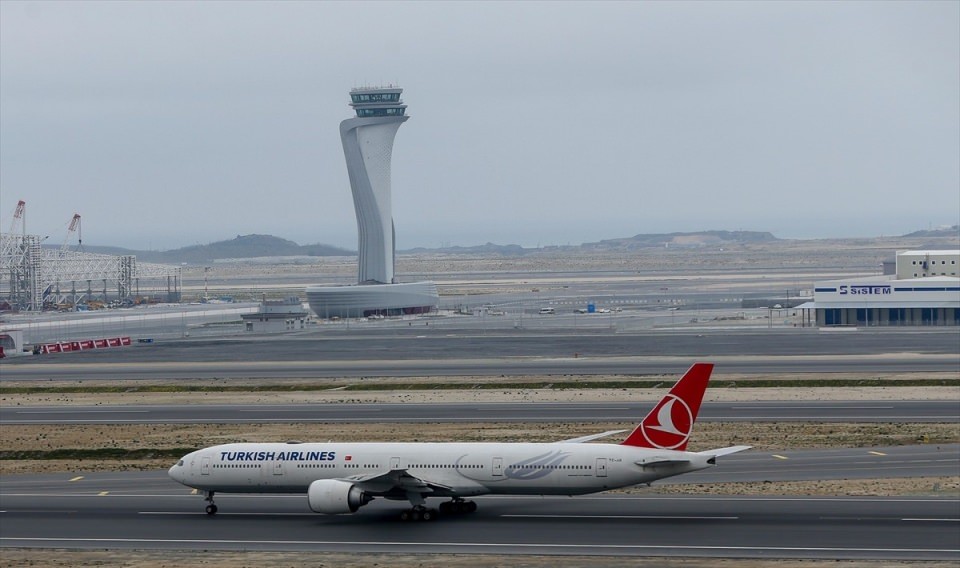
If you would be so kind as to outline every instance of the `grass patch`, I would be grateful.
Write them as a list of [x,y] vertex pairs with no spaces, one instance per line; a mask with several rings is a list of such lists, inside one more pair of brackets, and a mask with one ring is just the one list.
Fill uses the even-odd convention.
[[177,459],[197,449],[197,448],[128,449],[122,448],[102,448],[88,449],[67,448],[51,450],[0,450],[0,460],[82,460],[86,459],[109,460],[134,460],[164,458],[170,458]]

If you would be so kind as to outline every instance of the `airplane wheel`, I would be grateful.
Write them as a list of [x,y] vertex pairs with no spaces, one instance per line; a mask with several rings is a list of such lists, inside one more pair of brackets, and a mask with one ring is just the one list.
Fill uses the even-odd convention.
[[476,512],[477,508],[477,504],[473,501],[469,501],[465,503],[465,511],[469,513],[471,513]]
[[211,516],[216,514],[218,510],[217,506],[214,504],[210,504],[206,506],[206,513]]
[[410,521],[412,518],[412,510],[403,510],[400,514],[400,520],[404,522]]
[[435,512],[431,509],[426,509],[421,512],[421,520],[427,522],[431,521],[435,519]]
[[411,519],[418,522],[418,521],[422,520],[422,511],[418,509],[414,509],[411,513]]
[[442,514],[448,514],[452,512],[451,509],[451,502],[444,502],[439,505],[439,512]]

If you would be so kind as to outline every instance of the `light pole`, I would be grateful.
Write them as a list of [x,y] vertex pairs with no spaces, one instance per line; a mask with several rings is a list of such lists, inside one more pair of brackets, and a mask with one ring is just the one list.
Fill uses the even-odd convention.
[[205,303],[209,300],[208,285],[208,273],[212,268],[208,266],[204,266],[204,295],[203,302]]

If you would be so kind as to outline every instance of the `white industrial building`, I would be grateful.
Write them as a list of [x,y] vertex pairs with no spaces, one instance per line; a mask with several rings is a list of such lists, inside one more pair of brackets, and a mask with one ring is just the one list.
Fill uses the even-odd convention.
[[240,314],[245,326],[245,331],[257,333],[270,333],[301,330],[305,328],[310,315],[298,297],[289,297],[283,300],[262,300],[259,311],[251,314]]
[[939,251],[907,251],[896,253],[896,274],[819,282],[815,284],[814,301],[796,307],[803,313],[804,322],[822,327],[841,326],[960,326],[960,250]]
[[906,251],[898,253],[896,259],[896,279],[903,279],[933,277],[939,276],[960,277],[960,250],[942,250],[940,251]]

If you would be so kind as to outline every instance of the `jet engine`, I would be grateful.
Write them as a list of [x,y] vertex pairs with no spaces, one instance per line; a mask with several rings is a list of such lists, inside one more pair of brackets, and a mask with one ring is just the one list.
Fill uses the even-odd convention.
[[316,513],[335,514],[354,513],[362,506],[374,500],[361,489],[352,483],[338,480],[326,479],[313,481],[308,488],[308,501],[310,509]]

